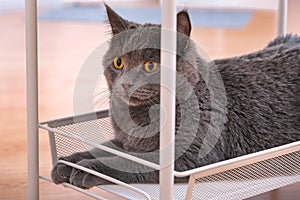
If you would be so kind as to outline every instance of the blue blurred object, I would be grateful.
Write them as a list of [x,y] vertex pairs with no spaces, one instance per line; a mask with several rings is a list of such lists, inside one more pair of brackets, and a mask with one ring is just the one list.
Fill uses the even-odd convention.
[[[189,12],[193,26],[204,27],[210,27],[233,28],[242,28],[248,23],[251,18],[253,14],[251,11],[231,11],[227,10],[225,11],[215,10],[189,9]],[[105,11],[103,7],[89,6],[71,6],[67,7],[57,8],[56,9],[41,13],[40,12],[39,19],[41,20],[70,21],[93,22],[102,22],[106,21]],[[132,7],[114,7],[114,10],[121,16],[126,19],[140,23],[154,23],[159,24],[161,19],[161,14],[159,8],[152,8],[140,7],[136,8]]]

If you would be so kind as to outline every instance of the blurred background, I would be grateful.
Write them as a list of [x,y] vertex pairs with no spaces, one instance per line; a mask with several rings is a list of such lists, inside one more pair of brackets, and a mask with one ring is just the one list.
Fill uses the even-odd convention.
[[[76,77],[84,61],[93,50],[109,38],[109,26],[105,23],[106,17],[102,1],[92,0],[42,0],[38,1],[39,9],[39,105],[40,111],[39,115],[40,121],[66,116],[73,114],[73,94]],[[18,200],[27,198],[27,143],[26,128],[25,41],[24,0],[0,0],[0,121],[0,199],[9,199]],[[205,49],[211,59],[236,56],[258,50],[262,48],[277,35],[278,0],[178,0],[178,9],[188,8],[193,26],[192,33],[192,38]],[[124,18],[142,23],[147,22],[160,23],[160,0],[106,0],[105,2],[118,12]],[[76,192],[40,180],[40,193],[41,199],[89,199]],[[287,32],[300,34],[300,0],[289,0]],[[41,130],[40,139],[40,174],[48,175],[51,168],[50,152],[47,135]],[[282,189],[295,197],[299,197],[299,191],[295,188]],[[269,193],[255,199],[274,199],[274,194]],[[99,105],[104,107],[108,105]]]

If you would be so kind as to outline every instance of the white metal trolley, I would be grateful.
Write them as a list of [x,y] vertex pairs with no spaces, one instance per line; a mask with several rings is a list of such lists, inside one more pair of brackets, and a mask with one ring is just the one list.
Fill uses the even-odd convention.
[[[159,165],[122,153],[104,146],[87,137],[91,132],[100,128],[107,134],[113,134],[108,117],[108,111],[106,110],[53,120],[39,123],[38,118],[38,81],[37,42],[37,0],[26,0],[26,43],[27,87],[28,163],[28,199],[33,200],[39,199],[39,178],[51,181],[51,179],[39,175],[38,129],[41,128],[49,131],[51,151],[53,163],[57,162],[58,157],[95,147],[151,167],[160,171],[160,184],[127,184],[118,180],[72,163],[64,161],[58,161],[108,180],[116,184],[100,186],[103,189],[129,199],[161,199],[165,200],[180,199],[243,199],[287,185],[300,181],[300,141],[274,148],[224,161],[184,172],[176,172],[172,163],[162,169]],[[175,70],[171,74],[161,70],[161,83],[168,87],[161,88],[161,104],[170,117],[166,119],[166,124],[161,131],[160,143],[161,148],[168,145],[174,140],[175,106]],[[176,5],[175,0],[165,0],[162,4],[162,28],[172,30],[174,35],[164,35],[162,30],[162,49],[166,49],[170,52],[162,51],[161,64],[175,69],[176,64],[175,58],[176,42]],[[285,34],[287,0],[280,0],[279,7],[278,34]],[[67,183],[63,184],[96,199],[106,199],[96,194]],[[185,184],[173,184],[174,176],[179,177],[190,176],[189,182]],[[168,152],[169,164],[174,158],[174,144]],[[73,132],[78,127],[84,130],[80,136]]]

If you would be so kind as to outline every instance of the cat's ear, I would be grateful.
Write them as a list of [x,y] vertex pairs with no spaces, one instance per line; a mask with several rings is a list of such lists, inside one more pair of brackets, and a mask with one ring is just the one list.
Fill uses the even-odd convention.
[[184,34],[188,36],[190,36],[191,30],[191,24],[189,16],[187,11],[185,10],[181,11],[177,14],[177,31]]
[[108,18],[108,21],[111,26],[112,32],[114,35],[124,31],[128,29],[127,27],[128,25],[128,21],[119,16],[117,13],[106,4],[103,5],[105,5]]

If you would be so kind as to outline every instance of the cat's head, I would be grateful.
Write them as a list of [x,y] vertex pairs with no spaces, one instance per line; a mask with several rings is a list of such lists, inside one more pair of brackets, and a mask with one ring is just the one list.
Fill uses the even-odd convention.
[[[112,33],[112,38],[110,43],[110,47],[104,57],[103,64],[105,69],[104,74],[111,92],[115,97],[131,106],[141,106],[149,104],[158,104],[160,97],[160,41],[161,29],[159,24],[140,24],[124,19],[108,6],[106,5],[107,14]],[[184,10],[177,14],[177,73],[185,80],[194,86],[199,79],[199,75],[196,68],[195,50],[192,42],[189,37],[191,33],[191,25],[188,13]],[[182,84],[177,77],[177,89]]]

